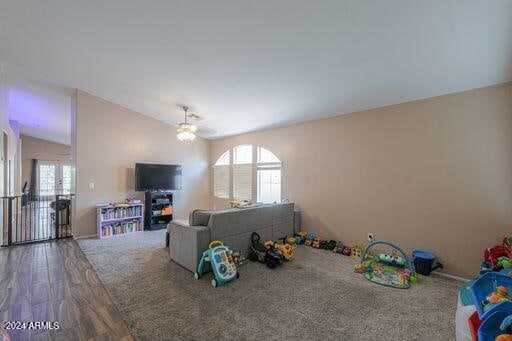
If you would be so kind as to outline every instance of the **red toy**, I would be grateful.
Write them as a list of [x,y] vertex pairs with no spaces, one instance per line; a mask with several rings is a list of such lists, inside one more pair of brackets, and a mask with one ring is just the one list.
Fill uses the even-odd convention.
[[498,264],[498,258],[503,257],[512,258],[512,254],[511,253],[507,248],[507,247],[500,245],[498,245],[491,248],[486,249],[484,255],[485,261],[491,263],[493,270]]

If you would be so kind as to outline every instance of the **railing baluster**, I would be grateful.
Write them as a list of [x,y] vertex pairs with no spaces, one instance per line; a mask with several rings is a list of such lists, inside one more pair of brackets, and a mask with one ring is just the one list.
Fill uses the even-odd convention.
[[58,228],[59,230],[60,216],[59,212],[60,210],[59,199],[59,195],[56,195],[55,206],[55,210],[54,208],[55,214],[55,238],[58,239],[59,237]]
[[9,246],[12,245],[12,202],[13,198],[9,196],[8,201],[7,213],[8,225],[8,244]]
[[18,219],[19,201],[19,197],[16,198],[16,202],[15,219],[16,238],[16,243],[18,240],[18,223],[19,219]]

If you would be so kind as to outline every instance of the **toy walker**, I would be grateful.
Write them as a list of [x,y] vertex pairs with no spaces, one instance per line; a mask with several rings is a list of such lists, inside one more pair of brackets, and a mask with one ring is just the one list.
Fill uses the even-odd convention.
[[216,240],[210,243],[208,249],[204,251],[196,272],[194,275],[196,279],[200,279],[203,273],[205,262],[209,261],[213,270],[214,276],[211,283],[213,287],[216,287],[230,282],[239,278],[239,274],[232,256],[232,251],[220,241]]

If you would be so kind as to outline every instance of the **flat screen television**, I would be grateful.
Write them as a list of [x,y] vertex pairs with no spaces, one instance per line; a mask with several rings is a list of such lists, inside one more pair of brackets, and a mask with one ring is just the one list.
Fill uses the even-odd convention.
[[135,163],[135,191],[176,190],[180,190],[182,185],[181,180],[182,171],[181,170],[181,165],[171,165],[155,164]]

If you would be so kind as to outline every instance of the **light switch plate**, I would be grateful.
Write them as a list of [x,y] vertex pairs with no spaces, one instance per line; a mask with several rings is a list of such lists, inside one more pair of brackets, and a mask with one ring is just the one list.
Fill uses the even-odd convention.
[[89,189],[93,190],[95,187],[95,183],[93,182],[89,182]]

